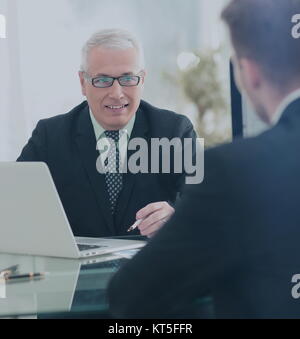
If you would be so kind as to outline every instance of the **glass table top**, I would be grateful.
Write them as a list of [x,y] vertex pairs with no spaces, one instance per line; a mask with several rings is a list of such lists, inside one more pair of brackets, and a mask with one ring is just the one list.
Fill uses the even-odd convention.
[[30,273],[41,273],[41,277],[33,278],[28,277],[11,280],[0,279],[0,317],[27,316],[40,314],[74,312],[105,312],[107,309],[106,294],[106,290],[109,280],[119,267],[129,260],[116,254],[96,257],[82,260],[76,259],[67,259],[33,256],[5,254],[0,254],[0,271],[9,267],[16,266],[15,275],[22,275]]

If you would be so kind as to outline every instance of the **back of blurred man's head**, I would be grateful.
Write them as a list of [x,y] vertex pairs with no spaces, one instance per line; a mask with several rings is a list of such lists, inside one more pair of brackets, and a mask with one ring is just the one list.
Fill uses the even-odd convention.
[[300,85],[300,39],[295,39],[292,35],[292,30],[295,23],[292,23],[292,19],[295,14],[300,14],[300,0],[231,0],[229,4],[222,12],[222,17],[229,27],[232,42],[236,55],[238,59],[247,58],[255,61],[262,69],[266,78],[275,86],[282,90],[290,86],[292,83]]

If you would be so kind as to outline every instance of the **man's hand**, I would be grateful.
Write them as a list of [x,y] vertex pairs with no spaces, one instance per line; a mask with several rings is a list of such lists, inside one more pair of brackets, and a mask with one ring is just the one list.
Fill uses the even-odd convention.
[[138,226],[141,234],[150,238],[169,220],[176,210],[166,202],[157,202],[149,204],[145,207],[137,212],[136,217],[137,220],[144,219]]

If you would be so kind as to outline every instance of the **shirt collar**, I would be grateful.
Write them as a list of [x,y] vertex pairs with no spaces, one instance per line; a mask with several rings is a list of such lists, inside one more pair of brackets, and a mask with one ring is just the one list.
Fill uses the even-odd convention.
[[297,99],[300,98],[300,88],[294,91],[284,98],[278,107],[273,117],[272,118],[271,124],[274,125],[276,125],[280,119],[283,113],[290,104]]
[[[103,136],[104,136],[105,129],[101,126],[95,118],[93,113],[92,112],[90,108],[89,111],[89,112],[93,127],[96,139],[97,140],[98,140]],[[133,129],[136,117],[136,114],[134,114],[134,115],[130,120],[125,127],[120,130],[123,131],[127,134],[128,140],[129,140]]]

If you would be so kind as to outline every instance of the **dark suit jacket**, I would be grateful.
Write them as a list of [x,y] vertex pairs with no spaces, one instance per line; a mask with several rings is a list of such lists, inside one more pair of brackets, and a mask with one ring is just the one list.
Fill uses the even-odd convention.
[[[123,189],[119,198],[114,221],[110,212],[108,195],[105,184],[105,176],[97,172],[96,163],[99,153],[96,149],[96,140],[89,113],[88,102],[84,102],[67,114],[40,121],[27,145],[26,145],[17,161],[41,161],[46,163],[50,170],[75,236],[88,236],[93,237],[122,235],[127,234],[128,227],[134,223],[136,212],[150,203],[160,201],[166,201],[175,202],[176,196],[184,184],[184,175],[174,174],[124,174],[123,181]],[[142,101],[137,113],[136,119],[131,138],[144,138],[148,141],[152,138],[195,138],[196,136],[191,123],[187,118],[169,111],[158,109],[143,101]],[[133,153],[128,153],[128,157]]]
[[292,299],[292,276],[300,272],[300,145],[300,99],[295,101],[287,108],[278,124],[270,130],[255,138],[243,140],[208,151],[205,156],[205,178],[202,184],[188,188],[173,217],[150,242],[146,247],[114,276],[109,287],[109,296],[111,312],[115,317],[166,317],[179,314],[184,307],[207,292],[213,297],[216,317],[260,317],[300,317],[300,300]]

